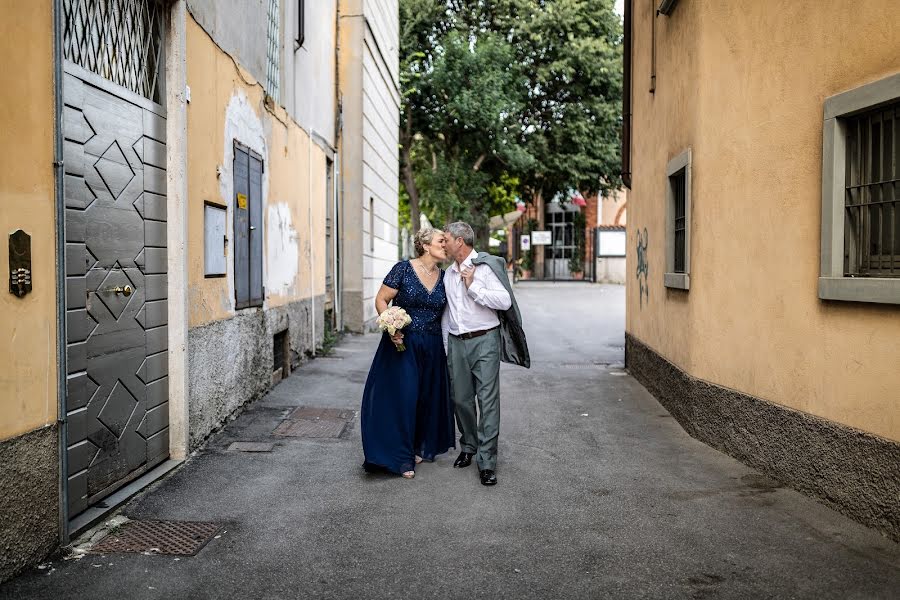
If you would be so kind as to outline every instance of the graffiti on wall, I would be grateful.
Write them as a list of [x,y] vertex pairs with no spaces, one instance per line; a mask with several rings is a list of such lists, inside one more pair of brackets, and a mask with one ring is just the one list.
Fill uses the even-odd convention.
[[646,254],[649,240],[649,236],[646,227],[642,230],[639,229],[636,233],[637,240],[636,247],[637,260],[636,275],[639,286],[639,295],[640,307],[643,308],[643,301],[645,297],[649,300],[649,296],[648,277],[649,267]]

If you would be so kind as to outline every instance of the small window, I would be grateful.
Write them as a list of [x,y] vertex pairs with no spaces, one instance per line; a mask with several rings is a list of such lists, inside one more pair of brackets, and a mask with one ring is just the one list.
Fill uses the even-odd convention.
[[900,177],[897,166],[898,155],[895,138],[900,132],[900,101],[889,106],[866,112],[847,120],[847,140],[844,249],[844,275],[850,277],[900,277]]
[[820,299],[900,304],[900,167],[897,147],[900,140],[900,73],[829,98],[824,102],[823,144],[821,265],[818,289]]
[[281,43],[281,32],[280,21],[281,13],[279,0],[269,0],[267,18],[267,54],[266,91],[276,104],[280,101],[280,65]]
[[234,224],[234,261],[236,309],[263,305],[264,293],[262,273],[263,262],[262,255],[263,230],[262,223],[262,185],[263,161],[260,155],[239,143],[234,142],[234,197],[233,202]]
[[665,287],[688,290],[690,286],[690,213],[691,152],[689,148],[668,162],[667,169],[667,186],[666,271],[664,275]]

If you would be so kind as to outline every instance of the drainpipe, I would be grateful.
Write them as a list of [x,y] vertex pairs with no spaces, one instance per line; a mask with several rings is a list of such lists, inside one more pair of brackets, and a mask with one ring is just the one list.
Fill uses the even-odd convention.
[[311,158],[312,142],[315,131],[310,129],[308,144],[308,157],[307,161],[308,171],[308,227],[310,278],[311,323],[312,333],[312,356],[316,356],[316,308],[314,284],[314,246],[312,220],[312,185]]
[[58,412],[57,417],[59,464],[59,541],[62,546],[69,542],[68,522],[67,449],[67,422],[66,418],[67,376],[66,349],[65,252],[65,218],[63,125],[62,121],[63,107],[63,13],[62,0],[53,0],[53,58],[54,80],[54,170],[56,221],[56,284],[57,306],[56,317],[57,337],[57,392]]

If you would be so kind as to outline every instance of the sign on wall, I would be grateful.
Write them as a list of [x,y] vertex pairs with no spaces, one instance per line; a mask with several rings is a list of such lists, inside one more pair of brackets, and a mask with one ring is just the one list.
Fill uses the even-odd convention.
[[522,251],[526,251],[530,250],[531,246],[531,235],[525,234],[520,236],[520,248]]
[[597,251],[597,257],[622,257],[626,256],[626,232],[622,231],[601,231],[599,233],[599,241]]
[[552,241],[551,231],[533,231],[531,234],[531,240],[530,240],[533,245],[550,245]]

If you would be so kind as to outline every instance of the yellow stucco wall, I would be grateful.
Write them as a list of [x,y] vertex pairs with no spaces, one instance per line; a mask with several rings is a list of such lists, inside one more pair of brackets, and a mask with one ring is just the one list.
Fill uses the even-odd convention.
[[3,17],[0,21],[0,62],[8,68],[0,69],[0,217],[0,260],[5,274],[8,268],[8,234],[21,228],[32,236],[33,292],[21,300],[9,293],[6,274],[0,293],[0,411],[0,441],[53,422],[57,417],[56,332],[55,206],[53,162],[54,116],[53,76],[52,15],[50,2],[5,2]]
[[[649,94],[652,1],[634,0],[634,115],[633,186],[629,196],[627,331],[694,376],[891,439],[900,441],[900,307],[819,301],[816,282],[819,272],[823,101],[827,97],[900,71],[900,34],[893,0],[802,2],[797,3],[682,1],[671,17],[658,17],[657,93]],[[687,147],[692,147],[691,291],[668,290],[663,286],[666,162]],[[637,242],[646,227],[649,297],[639,298]]]
[[[231,160],[230,148],[234,138],[262,154],[264,161],[263,202],[265,307],[273,307],[325,293],[325,229],[326,155],[282,108],[265,109],[263,90],[251,75],[217,47],[204,30],[189,16],[187,27],[187,81],[191,91],[191,101],[188,105],[188,183],[189,207],[188,228],[189,250],[189,326],[193,327],[234,316],[233,249],[229,249],[228,263],[229,275],[224,278],[204,278],[204,202],[229,206],[227,221],[232,223]],[[217,176],[217,167],[222,169],[222,176]]]

